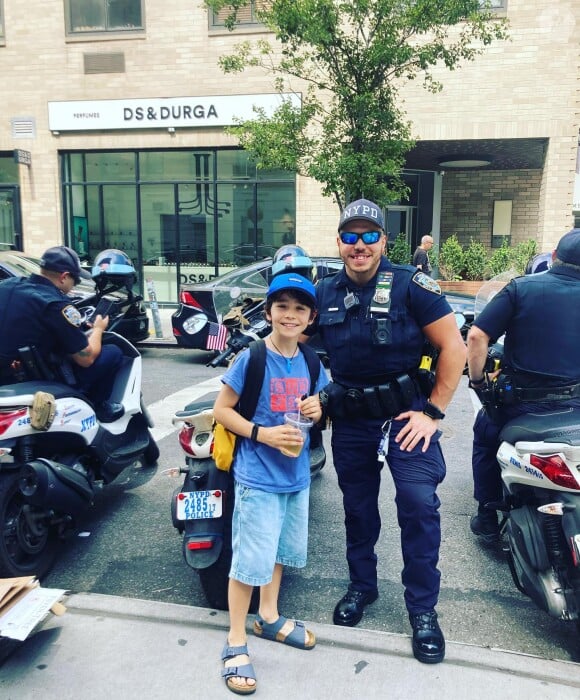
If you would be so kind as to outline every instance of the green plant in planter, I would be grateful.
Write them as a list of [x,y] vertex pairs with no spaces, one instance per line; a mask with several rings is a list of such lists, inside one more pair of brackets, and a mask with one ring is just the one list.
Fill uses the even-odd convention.
[[407,241],[405,233],[400,233],[396,238],[393,244],[388,247],[388,256],[391,261],[396,264],[410,264],[412,259],[411,248]]
[[513,254],[511,249],[504,239],[500,248],[495,249],[489,258],[487,268],[489,277],[493,277],[512,268],[512,256]]
[[464,259],[465,255],[462,247],[457,238],[456,233],[445,240],[441,247],[439,255],[439,269],[441,277],[445,280],[456,281],[461,279],[461,274],[464,269],[465,265]]
[[468,280],[480,280],[484,279],[484,274],[486,269],[488,258],[488,254],[484,245],[479,241],[471,239],[468,247],[464,253],[464,277]]
[[528,263],[537,253],[537,241],[532,239],[527,241],[521,242],[512,250],[512,267],[521,275],[525,274],[525,270]]

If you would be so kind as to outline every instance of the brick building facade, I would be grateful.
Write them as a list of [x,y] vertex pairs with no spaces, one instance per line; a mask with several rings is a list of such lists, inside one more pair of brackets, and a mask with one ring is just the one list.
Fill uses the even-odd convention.
[[[160,274],[165,265],[170,278],[159,299],[175,302],[179,281],[209,276],[273,250],[284,241],[284,215],[293,218],[295,238],[313,254],[334,254],[338,212],[333,201],[322,198],[317,183],[282,172],[260,174],[236,149],[236,141],[208,119],[172,120],[142,120],[97,127],[119,101],[157,110],[161,100],[176,99],[191,107],[221,95],[236,104],[240,95],[268,97],[273,88],[269,78],[256,70],[233,76],[222,74],[216,61],[241,39],[258,37],[261,28],[249,25],[231,34],[213,25],[200,3],[183,0],[124,0],[118,4],[135,12],[125,17],[79,20],[78,7],[111,7],[105,0],[29,0],[25,6],[15,0],[0,0],[0,68],[3,78],[0,129],[0,245],[38,256],[47,245],[61,242],[87,249],[87,262],[98,247],[127,247],[143,275]],[[406,172],[417,200],[386,206],[391,237],[403,231],[413,247],[424,233],[431,233],[439,243],[454,232],[464,244],[474,237],[490,248],[507,236],[512,244],[535,237],[540,249],[548,250],[573,223],[573,200],[580,122],[580,3],[576,0],[509,0],[495,3],[511,22],[510,41],[493,44],[484,54],[455,72],[440,71],[444,89],[433,96],[417,82],[401,86],[401,97],[418,143],[407,157]],[[31,165],[14,163],[15,148],[30,154]],[[70,119],[82,112],[88,116],[70,128]],[[75,111],[66,108],[73,100],[81,107]],[[481,167],[468,166],[475,159]]]

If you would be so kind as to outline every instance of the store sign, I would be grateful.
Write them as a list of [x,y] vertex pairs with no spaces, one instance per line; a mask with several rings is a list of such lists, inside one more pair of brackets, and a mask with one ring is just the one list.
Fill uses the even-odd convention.
[[31,152],[26,150],[20,149],[15,149],[13,152],[14,161],[19,164],[30,166],[31,164]]
[[296,106],[300,106],[301,100],[299,95],[287,93],[282,95],[272,94],[217,96],[87,101],[48,102],[49,130],[54,131],[127,130],[135,129],[221,127],[232,125],[238,120],[250,120],[256,116],[255,109],[260,109],[270,116],[284,101],[290,101]]

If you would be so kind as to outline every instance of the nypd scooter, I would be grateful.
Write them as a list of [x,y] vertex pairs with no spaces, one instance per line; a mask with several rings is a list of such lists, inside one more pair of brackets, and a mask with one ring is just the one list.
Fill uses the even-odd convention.
[[144,406],[141,394],[142,361],[139,352],[128,340],[113,332],[104,331],[102,344],[116,344],[124,355],[115,376],[109,404],[114,410],[99,415],[87,397],[52,371],[32,347],[20,350],[22,370],[20,381],[0,387],[0,577],[35,575],[40,578],[50,570],[56,556],[60,538],[75,528],[78,519],[91,505],[98,488],[113,481],[123,470],[139,461],[145,466],[154,466],[159,456],[159,449],[150,431],[153,423]]
[[[580,409],[563,407],[559,410],[520,416],[508,422],[501,431],[497,460],[500,467],[504,494],[502,502],[489,505],[504,513],[500,531],[506,535],[508,564],[516,587],[539,607],[555,618],[575,622],[580,632]],[[483,401],[493,406],[501,401],[501,395],[511,388],[500,381],[491,382],[488,395],[483,394]],[[475,305],[483,308],[486,302],[497,289],[497,284],[482,287]],[[501,344],[490,349],[490,369],[497,369],[501,354]],[[482,404],[474,392],[474,405]]]

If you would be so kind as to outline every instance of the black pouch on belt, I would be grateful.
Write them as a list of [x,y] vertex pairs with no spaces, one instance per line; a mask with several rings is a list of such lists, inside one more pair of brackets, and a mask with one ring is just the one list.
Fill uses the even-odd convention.
[[402,410],[406,410],[411,406],[416,394],[415,383],[409,374],[404,374],[396,377],[395,381],[400,391],[402,406]]
[[367,416],[371,418],[379,418],[384,417],[384,411],[380,399],[380,386],[374,386],[372,387],[368,387],[363,389],[364,402]]
[[344,406],[345,388],[341,385],[331,381],[320,393],[321,402],[326,416],[333,418],[337,418],[344,417]]
[[363,390],[358,388],[348,388],[344,397],[344,409],[347,417],[354,418],[366,415]]

